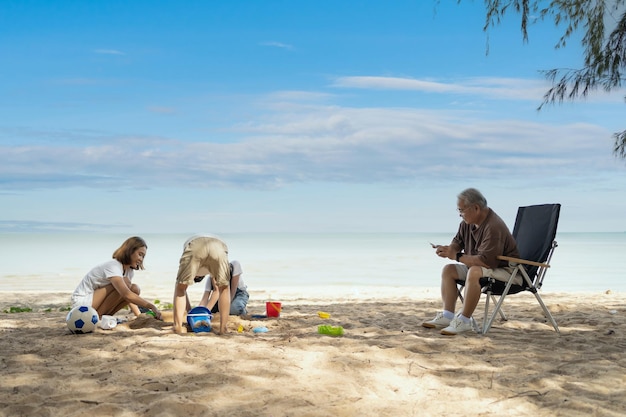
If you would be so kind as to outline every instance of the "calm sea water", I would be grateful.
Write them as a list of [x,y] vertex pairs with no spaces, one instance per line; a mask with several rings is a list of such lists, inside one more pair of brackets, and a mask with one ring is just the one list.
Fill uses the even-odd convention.
[[[447,262],[435,256],[428,242],[447,244],[453,236],[449,233],[441,234],[376,234],[225,234],[220,236],[229,246],[230,258],[239,260],[242,264],[246,283],[251,291],[266,291],[289,287],[306,295],[307,287],[338,288],[349,288],[355,291],[368,287],[391,288],[438,288],[441,267]],[[47,234],[5,233],[0,235],[0,291],[65,292],[69,295],[86,272],[95,265],[110,259],[113,252],[128,236],[115,234],[51,233]],[[621,265],[626,249],[626,233],[564,233],[557,235],[558,245],[543,287],[544,292],[594,292],[601,291],[626,292],[626,273]],[[135,280],[145,292],[170,298],[172,292],[182,246],[188,236],[173,234],[142,234],[149,246],[145,262],[146,270],[137,272]],[[202,285],[194,285],[191,290],[201,294]]]

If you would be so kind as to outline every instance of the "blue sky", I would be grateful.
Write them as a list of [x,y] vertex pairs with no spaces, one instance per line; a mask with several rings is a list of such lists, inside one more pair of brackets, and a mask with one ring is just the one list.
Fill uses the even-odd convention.
[[481,189],[492,207],[511,225],[519,205],[555,202],[563,204],[560,231],[625,231],[626,163],[612,156],[613,133],[625,129],[624,91],[592,94],[588,100],[537,109],[548,86],[539,70],[581,67],[580,33],[575,35],[562,50],[553,48],[562,32],[549,22],[532,25],[528,44],[522,40],[518,16],[512,14],[486,35],[484,2],[442,0],[384,1],[26,1],[5,0],[0,7],[0,174],[0,231],[61,230],[140,233],[159,232],[444,232],[457,230],[456,195],[467,186]]

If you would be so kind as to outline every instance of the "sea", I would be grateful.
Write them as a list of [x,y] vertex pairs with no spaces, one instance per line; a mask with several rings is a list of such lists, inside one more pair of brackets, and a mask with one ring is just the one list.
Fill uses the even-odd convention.
[[[429,243],[449,244],[452,233],[237,233],[217,235],[229,246],[229,258],[239,260],[244,271],[243,277],[251,294],[258,293],[269,299],[288,293],[306,297],[311,293],[326,294],[330,299],[334,294],[357,295],[366,292],[373,294],[393,292],[403,294],[425,292],[438,295],[441,268],[449,261],[436,256]],[[114,250],[129,236],[115,233],[27,233],[0,233],[0,292],[65,293],[69,296],[90,268],[110,259]],[[556,239],[557,245],[541,291],[559,293],[626,292],[626,270],[622,267],[626,252],[626,233],[558,233]],[[142,289],[143,295],[171,300],[180,256],[188,234],[143,234],[148,246],[144,270],[136,272],[134,280]],[[204,285],[190,286],[190,298],[200,298]]]

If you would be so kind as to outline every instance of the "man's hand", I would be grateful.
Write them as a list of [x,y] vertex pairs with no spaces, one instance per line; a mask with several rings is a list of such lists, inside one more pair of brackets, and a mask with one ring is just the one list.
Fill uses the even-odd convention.
[[449,246],[439,245],[435,245],[435,249],[437,256],[444,258],[455,259],[456,252],[452,251],[454,249]]

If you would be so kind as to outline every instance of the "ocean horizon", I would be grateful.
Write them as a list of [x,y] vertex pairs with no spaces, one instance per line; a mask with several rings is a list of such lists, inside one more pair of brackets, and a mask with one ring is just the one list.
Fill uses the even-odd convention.
[[[438,295],[441,268],[450,261],[436,256],[428,243],[448,244],[454,233],[365,233],[244,233],[218,234],[229,246],[229,258],[239,260],[243,268],[243,277],[251,293],[278,294],[282,291],[301,292],[305,295],[310,291],[327,291],[330,297],[334,289],[341,289],[343,293],[383,290],[394,288],[417,291],[426,289]],[[68,297],[90,268],[111,258],[112,253],[130,235],[117,233],[62,232],[38,233],[11,232],[0,234],[0,251],[1,257],[0,292],[68,292]],[[542,292],[626,292],[626,273],[616,264],[626,251],[626,233],[565,233],[557,233],[557,246],[544,282]],[[167,299],[171,298],[180,255],[188,234],[148,233],[140,235],[146,240],[148,247],[144,270],[136,272],[134,280],[142,289],[142,293]],[[199,298],[204,284],[190,287],[190,296]]]

